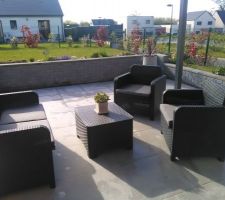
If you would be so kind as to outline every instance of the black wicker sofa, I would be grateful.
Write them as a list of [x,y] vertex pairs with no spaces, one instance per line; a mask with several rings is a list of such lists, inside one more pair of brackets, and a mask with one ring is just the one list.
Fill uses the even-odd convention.
[[44,184],[49,184],[50,188],[55,188],[55,179],[54,175],[52,151],[54,148],[54,141],[49,124],[46,117],[43,107],[39,102],[38,95],[35,93],[30,91],[28,92],[23,92],[0,94],[0,169],[0,195],[17,191],[22,189],[26,189],[34,186],[38,186]]
[[174,89],[165,91],[163,95],[163,104],[160,105],[161,117],[161,131],[171,152],[171,160],[174,161],[178,158],[190,157],[195,156],[210,156],[218,158],[220,161],[224,161],[225,155],[225,125],[224,121],[225,117],[225,104],[221,105],[206,105],[203,90],[199,89],[184,89],[178,90]]

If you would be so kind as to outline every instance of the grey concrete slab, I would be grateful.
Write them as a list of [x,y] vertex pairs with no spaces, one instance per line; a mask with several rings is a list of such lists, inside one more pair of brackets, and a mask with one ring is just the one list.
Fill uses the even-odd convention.
[[[74,112],[76,107],[94,104],[93,96],[98,91],[106,91],[110,96],[112,102],[113,100],[113,82],[84,84],[37,90],[40,100],[43,104],[46,111],[49,122],[52,128],[56,144],[56,149],[53,153],[56,182],[56,189],[51,189],[47,186],[36,188],[5,196],[3,200],[90,200],[145,200],[150,199],[159,200],[163,199],[170,200],[176,199],[183,200],[196,199],[198,200],[225,199],[225,165],[213,158],[199,158],[183,160],[174,163],[170,161],[168,148],[165,143],[164,139],[160,132],[159,116],[157,116],[155,121],[150,121],[148,117],[139,115],[134,115],[134,125],[133,150],[117,149],[106,151],[93,160],[89,159],[85,148],[83,144],[76,136],[76,126]],[[173,81],[167,80],[167,88],[173,88]],[[184,85],[184,89],[192,87]]]

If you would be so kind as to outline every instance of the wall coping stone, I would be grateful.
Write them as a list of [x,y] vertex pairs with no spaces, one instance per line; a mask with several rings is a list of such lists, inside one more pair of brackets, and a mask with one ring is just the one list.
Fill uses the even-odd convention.
[[12,67],[20,66],[18,67],[22,66],[39,65],[55,64],[60,63],[64,63],[81,62],[90,62],[98,60],[111,60],[120,59],[124,58],[124,59],[128,58],[143,57],[140,55],[129,55],[127,56],[117,56],[107,57],[91,58],[80,59],[70,60],[62,60],[50,61],[34,62],[15,63],[8,63],[0,64],[0,67],[9,66],[14,66]]
[[[218,79],[225,81],[225,76],[223,76],[219,75],[204,71],[196,69],[191,68],[189,67],[185,67],[184,65],[183,70],[191,72],[197,74],[201,74],[201,75],[213,78]],[[165,66],[173,68],[176,68],[176,65],[171,63],[164,63]]]

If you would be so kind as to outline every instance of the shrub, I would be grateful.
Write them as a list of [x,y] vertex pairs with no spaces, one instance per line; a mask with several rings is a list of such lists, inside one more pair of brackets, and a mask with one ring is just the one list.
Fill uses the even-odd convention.
[[106,27],[99,27],[96,32],[96,34],[95,38],[96,42],[99,47],[103,47],[107,39],[108,35],[108,33]]
[[25,25],[23,25],[21,29],[21,31],[23,34],[25,47],[26,46],[30,48],[34,48],[38,47],[38,43],[40,42],[40,35],[38,34],[32,34],[29,27]]
[[147,40],[146,47],[147,45],[146,54],[150,56],[155,53],[156,49],[156,39],[152,37],[149,37]]
[[56,59],[56,57],[49,57],[48,56],[47,61],[55,61]]
[[100,56],[98,52],[95,52],[89,57],[94,58],[98,58]]
[[70,48],[71,46],[72,48],[73,40],[72,36],[68,36],[67,38],[66,36],[66,42]]
[[138,54],[140,49],[141,41],[141,33],[139,29],[138,28],[134,28],[131,32],[131,49],[133,53]]
[[108,57],[108,54],[105,52],[100,52],[99,55],[103,57]]
[[213,71],[213,73],[218,75],[225,76],[225,67],[219,67],[218,69]]
[[10,44],[12,48],[17,48],[18,44],[18,41],[17,36],[16,38],[15,36],[10,39]]
[[48,36],[48,42],[53,42],[57,41],[57,39],[58,35],[56,34],[50,33]]
[[29,60],[30,62],[34,62],[36,60],[34,58],[30,58]]

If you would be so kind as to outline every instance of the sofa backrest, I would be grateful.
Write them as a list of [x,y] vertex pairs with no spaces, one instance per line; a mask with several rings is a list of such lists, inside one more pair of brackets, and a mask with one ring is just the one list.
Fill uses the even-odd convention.
[[160,67],[158,66],[139,65],[138,65],[133,65],[130,70],[131,74],[131,78],[133,83],[136,83],[149,85],[151,82],[153,80],[158,77],[162,75],[162,72]]

